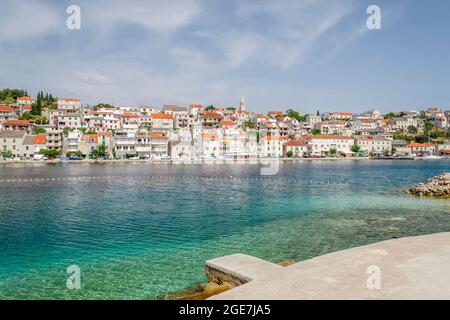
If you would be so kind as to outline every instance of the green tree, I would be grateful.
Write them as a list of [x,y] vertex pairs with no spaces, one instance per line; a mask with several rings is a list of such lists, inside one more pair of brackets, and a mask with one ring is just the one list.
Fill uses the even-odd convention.
[[98,158],[105,157],[107,154],[106,150],[106,146],[104,145],[99,145],[92,151],[92,155],[96,158]]
[[286,112],[286,115],[299,121],[300,122],[305,122],[307,117],[306,115],[303,115],[296,111],[292,109],[288,109]]
[[357,145],[356,144],[352,146],[351,149],[352,152],[356,153],[360,152],[361,148]]
[[426,134],[422,134],[424,135],[419,135],[415,136],[414,140],[419,143],[421,143],[428,142],[429,140],[429,136]]
[[255,129],[256,127],[256,123],[251,121],[245,121],[243,124],[244,128]]
[[94,130],[89,130],[85,133],[88,134],[96,134],[98,133]]
[[335,148],[331,148],[330,151],[330,155],[334,155],[333,156],[337,154],[337,149]]
[[25,120],[29,121],[33,119],[33,115],[31,113],[27,112],[26,112],[22,114],[23,115],[18,118],[21,120]]
[[400,115],[393,112],[391,112],[389,113],[385,115],[384,114],[384,119],[388,119],[399,118],[400,116]]
[[286,153],[286,155],[288,158],[292,158],[293,156],[293,152],[294,151],[290,150]]
[[37,99],[35,103],[32,106],[31,114],[34,115],[41,115],[42,111],[42,106],[41,93],[38,93]]
[[409,133],[416,134],[418,131],[417,127],[416,127],[412,125],[410,125],[409,127],[408,125],[408,129],[407,127]]
[[2,156],[5,158],[11,158],[12,156],[12,152],[9,150],[4,151],[2,152]]
[[33,132],[36,134],[42,134],[46,133],[46,129],[44,128],[39,127],[35,127],[34,129],[33,127]]
[[47,118],[47,117],[41,115],[37,115],[32,117],[34,118],[31,120],[35,121],[33,122],[40,125],[48,124],[49,122]]
[[207,110],[207,111],[215,109],[215,106],[214,105],[210,105],[206,107],[205,110]]
[[39,154],[41,154],[45,156],[50,159],[53,159],[59,157],[61,154],[61,150],[55,149],[50,150],[46,149],[41,149],[39,152]]
[[28,95],[26,90],[20,89],[13,89],[8,88],[0,90],[0,102],[6,104],[13,104],[17,102],[17,98]]
[[321,134],[321,130],[316,128],[317,129],[312,129],[311,132],[312,135],[320,135]]
[[427,118],[427,119],[424,120],[425,131],[428,132],[432,130],[434,126],[431,120]]

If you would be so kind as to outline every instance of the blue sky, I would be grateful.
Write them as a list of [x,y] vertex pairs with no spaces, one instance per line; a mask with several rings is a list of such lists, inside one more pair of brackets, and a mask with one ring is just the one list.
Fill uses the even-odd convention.
[[[220,106],[237,105],[243,94],[249,108],[256,111],[283,110],[292,107],[303,112],[342,110],[355,112],[376,108],[382,111],[422,109],[432,105],[448,109],[450,100],[450,19],[450,2],[446,0],[421,1],[415,0],[366,1],[362,0],[208,0],[95,0],[66,1],[38,0],[3,0],[0,4],[0,87],[26,88],[33,94],[38,90],[48,91],[58,96],[79,97],[86,103],[108,102],[118,105],[149,105],[202,103]],[[67,30],[66,25],[66,8],[72,4],[80,5],[83,24],[81,30]],[[382,13],[382,30],[367,30],[367,7],[371,4],[379,5]]]

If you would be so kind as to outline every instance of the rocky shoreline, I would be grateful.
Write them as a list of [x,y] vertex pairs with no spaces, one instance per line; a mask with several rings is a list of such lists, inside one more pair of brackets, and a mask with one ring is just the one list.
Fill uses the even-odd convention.
[[429,179],[425,183],[421,183],[410,189],[409,189],[408,193],[413,195],[427,197],[431,197],[445,199],[450,199],[450,173],[447,172]]

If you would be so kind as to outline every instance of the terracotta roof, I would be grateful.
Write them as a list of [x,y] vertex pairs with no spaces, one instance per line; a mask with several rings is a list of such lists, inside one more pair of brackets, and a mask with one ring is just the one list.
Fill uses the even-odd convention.
[[233,126],[237,124],[233,121],[229,120],[222,120],[220,123],[221,126]]
[[223,118],[223,115],[220,114],[216,112],[204,112],[203,115],[204,118]]
[[425,143],[412,143],[408,144],[407,148],[408,147],[410,148],[425,147],[432,147],[436,146],[432,143],[429,142]]
[[15,109],[9,106],[0,106],[0,111],[7,112],[13,112],[14,110]]
[[98,135],[101,136],[106,136],[111,137],[112,135],[112,133],[110,132],[99,132]]
[[27,96],[23,96],[21,97],[20,97],[16,100],[23,100],[32,101],[33,99]]
[[203,133],[199,136],[203,139],[217,139],[217,135],[212,133]]
[[150,116],[154,119],[173,119],[173,115],[169,114],[161,113],[155,113]]
[[33,141],[34,144],[46,144],[47,138],[46,140],[46,135],[44,134],[38,134],[40,135],[35,135]]
[[150,139],[163,139],[165,140],[169,138],[166,136],[162,136],[164,135],[156,133],[152,133],[149,135]]
[[123,115],[122,113],[122,118],[139,118],[139,116],[135,114],[129,113],[124,113]]
[[32,124],[29,121],[25,120],[9,120],[5,122],[4,121],[4,125],[17,125],[28,126]]
[[307,146],[306,140],[305,142],[303,139],[296,139],[298,140],[294,140],[288,141],[288,142],[283,145],[285,146]]
[[283,115],[283,112],[281,111],[269,111],[268,114],[271,115]]
[[287,140],[287,138],[279,136],[275,136],[269,135],[262,138],[266,141],[276,141]]
[[200,104],[192,104],[191,107],[193,109],[200,109],[204,107]]

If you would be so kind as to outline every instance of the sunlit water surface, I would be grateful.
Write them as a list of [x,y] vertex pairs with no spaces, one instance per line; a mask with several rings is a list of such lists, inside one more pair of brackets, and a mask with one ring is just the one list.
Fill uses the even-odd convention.
[[[206,281],[203,263],[209,259],[239,252],[276,262],[287,259],[302,260],[330,252],[392,238],[450,231],[450,201],[416,198],[403,193],[407,188],[450,169],[450,160],[431,161],[328,161],[288,163],[282,164],[276,176],[260,176],[260,165],[225,164],[221,165],[112,164],[0,165],[0,295],[0,299],[157,299],[168,293]],[[67,269],[72,264],[81,268],[81,290],[66,289]]]

